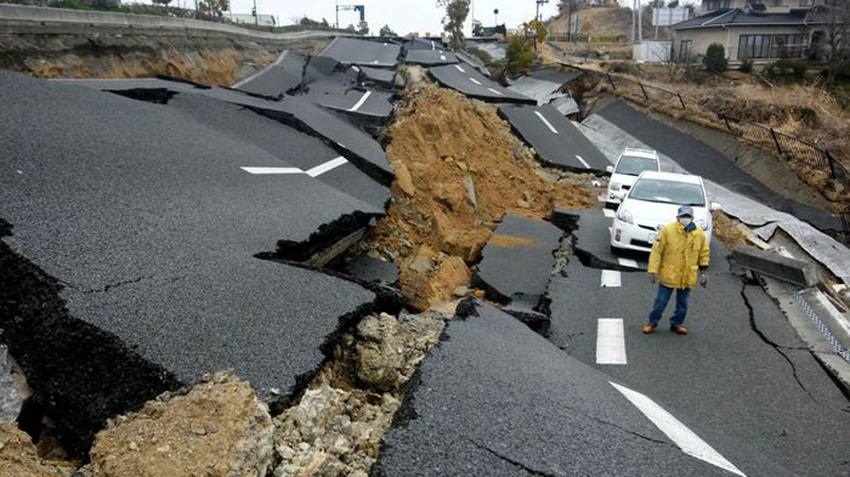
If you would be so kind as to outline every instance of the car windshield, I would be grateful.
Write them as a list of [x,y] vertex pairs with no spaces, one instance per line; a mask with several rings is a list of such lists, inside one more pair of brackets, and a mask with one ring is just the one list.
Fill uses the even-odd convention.
[[619,174],[636,176],[645,171],[652,171],[657,170],[656,162],[655,159],[643,157],[629,156],[622,156],[618,163],[615,173]]
[[695,184],[676,181],[643,178],[638,180],[629,194],[629,198],[645,201],[702,207],[706,205],[702,188],[699,184]]

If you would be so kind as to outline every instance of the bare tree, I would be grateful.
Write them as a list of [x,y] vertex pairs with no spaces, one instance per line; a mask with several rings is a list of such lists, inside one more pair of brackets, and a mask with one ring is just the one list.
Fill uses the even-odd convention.
[[823,52],[828,65],[827,72],[827,85],[833,86],[839,73],[850,66],[850,28],[850,8],[847,4],[847,0],[825,0],[825,5],[817,8],[814,15],[825,24],[825,47]]

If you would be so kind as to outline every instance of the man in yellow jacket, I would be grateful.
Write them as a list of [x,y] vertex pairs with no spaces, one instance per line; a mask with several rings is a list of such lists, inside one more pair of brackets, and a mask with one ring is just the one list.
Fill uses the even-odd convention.
[[670,320],[670,329],[679,335],[687,335],[687,330],[682,324],[686,317],[691,289],[696,286],[698,280],[704,288],[707,284],[707,276],[704,271],[709,267],[710,253],[708,242],[702,229],[693,222],[693,209],[687,205],[678,208],[677,221],[666,225],[660,230],[651,252],[648,269],[650,281],[654,284],[658,281],[658,291],[648,321],[643,328],[643,332],[648,334],[653,332],[658,324],[674,290],[676,290],[676,309]]

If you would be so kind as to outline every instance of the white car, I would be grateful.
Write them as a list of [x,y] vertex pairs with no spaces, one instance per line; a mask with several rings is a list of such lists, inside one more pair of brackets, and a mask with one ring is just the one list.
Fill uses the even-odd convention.
[[661,227],[675,220],[679,206],[687,205],[693,207],[695,223],[704,230],[710,246],[712,227],[711,211],[719,209],[720,205],[710,203],[701,176],[658,172],[642,172],[629,191],[618,193],[623,200],[618,208],[610,231],[610,244],[613,249],[622,249],[649,252]]
[[620,155],[615,166],[608,166],[607,170],[612,174],[610,178],[606,198],[606,206],[610,208],[615,208],[620,202],[618,195],[619,192],[629,190],[642,172],[647,171],[660,171],[660,161],[657,152],[653,150],[630,148],[626,148]]

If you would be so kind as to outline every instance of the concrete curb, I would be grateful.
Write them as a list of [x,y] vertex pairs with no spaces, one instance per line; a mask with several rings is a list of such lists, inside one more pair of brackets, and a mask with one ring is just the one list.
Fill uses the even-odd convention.
[[814,286],[821,280],[814,264],[802,261],[775,253],[760,250],[744,246],[739,246],[732,251],[732,255],[737,265],[745,269],[806,288]]

